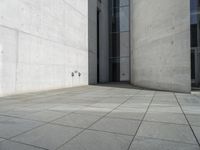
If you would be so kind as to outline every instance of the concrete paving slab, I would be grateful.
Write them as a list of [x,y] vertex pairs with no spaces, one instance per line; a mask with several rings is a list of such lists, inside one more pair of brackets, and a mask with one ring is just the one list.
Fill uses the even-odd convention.
[[200,128],[200,115],[186,115],[187,118],[189,122],[192,126],[199,126]]
[[141,120],[143,117],[147,109],[141,108],[134,108],[122,107],[118,107],[120,108],[116,109],[109,114],[107,115],[110,117],[118,118],[127,119],[132,119]]
[[1,142],[0,145],[0,149],[3,150],[44,150],[44,149],[37,147],[23,144],[10,141],[6,141],[8,140]]
[[0,138],[0,142],[4,141],[5,139]]
[[162,107],[158,106],[151,106],[148,111],[148,112],[163,113],[178,113],[182,114],[182,111],[180,107],[178,106],[175,107],[171,106]]
[[22,133],[26,131],[30,130],[43,124],[43,123],[35,121],[33,121],[22,119],[10,117],[0,116],[0,137],[5,138],[7,139]]
[[132,144],[130,150],[199,150],[199,146],[197,145],[183,143],[170,141],[162,140],[158,139],[154,139],[141,137],[136,137],[136,138]]
[[69,126],[83,128],[87,128],[101,117],[97,116],[87,115],[75,114],[70,114],[62,118],[55,121],[53,122],[60,125],[64,125]]
[[56,125],[46,125],[41,127],[40,127],[31,131],[16,137],[12,139],[12,140],[28,144],[33,145],[51,150],[55,150],[55,149],[69,140],[80,132],[81,132],[81,129],[73,128],[69,127],[65,127]]
[[87,107],[85,106],[83,106],[78,104],[74,105],[76,104],[60,104],[56,106],[48,109],[48,110],[60,112],[68,114],[76,111]]
[[85,131],[80,135],[59,149],[57,150],[84,150],[82,149],[89,150],[127,150],[132,138],[131,136],[120,135],[116,134],[107,133],[95,131]]
[[197,137],[197,138],[200,143],[200,127],[192,126],[192,128],[196,137]]
[[152,138],[156,138],[166,140],[171,140],[177,142],[181,142],[193,144],[197,144],[196,140],[189,126],[185,125],[180,125],[164,123],[159,123],[147,122],[143,122],[139,130],[137,135],[140,136]]
[[160,113],[154,112],[148,112],[145,117],[144,120],[147,121],[162,122],[169,123],[180,124],[184,124],[188,125],[187,120],[186,120],[184,115],[180,113],[176,114],[177,113],[166,113],[158,112]]
[[200,115],[200,106],[182,106],[183,110],[185,114],[194,115]]
[[[84,149],[91,150],[127,150],[133,139],[133,142],[130,150],[166,150],[170,149],[196,150],[198,147],[195,137],[199,138],[199,106],[200,98],[189,94],[176,94],[177,100],[172,92],[158,92],[146,90],[137,90],[118,86],[116,89],[115,86],[85,86],[82,87],[54,90],[36,93],[30,93],[7,97],[0,99],[0,145],[5,142],[3,149],[8,150],[15,148],[16,150],[38,148],[53,150],[60,148],[59,150],[80,150]],[[195,133],[194,135],[187,123],[183,112],[180,108],[182,107]],[[140,121],[142,122],[135,139],[133,136]],[[11,138],[12,143],[1,141],[5,138]],[[87,128],[93,124],[92,128],[87,130],[79,128]],[[11,115],[11,118],[5,115]],[[177,98],[181,105],[178,104]]]
[[62,117],[66,115],[67,114],[59,112],[51,111],[42,111],[40,112],[35,113],[28,115],[27,115],[23,118],[27,118],[27,119],[39,121],[50,122],[54,120]]
[[157,98],[158,99],[154,99],[151,105],[154,106],[158,106],[162,107],[171,106],[178,107],[178,102],[175,100],[167,100],[169,99],[165,100],[161,99]]
[[115,118],[104,118],[102,119],[96,123],[91,127],[88,129],[93,129],[97,130],[110,132],[122,134],[131,135],[135,135],[136,132],[140,123],[140,121],[131,120],[127,120]]
[[112,111],[112,109],[110,108],[104,108],[90,107],[86,107],[84,108],[74,112],[75,113],[87,115],[90,115],[103,116]]

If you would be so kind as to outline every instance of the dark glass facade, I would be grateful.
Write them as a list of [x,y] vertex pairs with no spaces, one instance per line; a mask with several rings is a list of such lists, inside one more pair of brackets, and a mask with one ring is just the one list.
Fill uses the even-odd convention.
[[191,66],[192,74],[191,72],[192,82],[192,86],[195,87],[199,87],[200,85],[200,0],[191,0],[191,33]]
[[125,81],[129,81],[129,51],[130,53],[129,46],[129,38],[129,29],[130,31],[129,22],[129,0],[110,0],[109,6],[110,16],[110,31],[109,33],[110,43],[109,63],[110,73],[109,71],[110,77],[110,81],[113,82]]

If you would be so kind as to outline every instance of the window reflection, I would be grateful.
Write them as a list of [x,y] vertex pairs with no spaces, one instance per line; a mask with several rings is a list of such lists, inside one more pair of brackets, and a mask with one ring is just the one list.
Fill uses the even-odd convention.
[[112,32],[118,32],[129,31],[129,7],[120,7],[118,8],[113,8],[112,15]]
[[128,81],[129,79],[129,27],[129,0],[111,0],[110,3],[110,52],[109,56],[110,56],[109,60],[110,64],[110,81],[114,82],[123,81]]
[[115,7],[128,6],[129,6],[129,0],[111,0],[112,2],[112,6]]
[[191,11],[191,64],[192,74],[191,72],[192,80],[192,86],[200,86],[200,0],[191,0],[191,5],[190,3]]

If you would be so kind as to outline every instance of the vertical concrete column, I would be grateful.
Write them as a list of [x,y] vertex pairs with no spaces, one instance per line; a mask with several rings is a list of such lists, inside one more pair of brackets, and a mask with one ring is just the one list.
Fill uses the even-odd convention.
[[109,33],[108,18],[108,0],[101,0],[101,3],[96,0],[88,0],[88,25],[89,23],[88,29],[89,57],[89,84],[97,84],[97,8],[98,6],[100,10],[99,23],[99,82],[101,83],[108,82],[109,78],[109,39],[108,35],[109,37],[108,31]]
[[183,92],[191,92],[191,76],[190,53],[190,1],[188,0],[131,0],[131,83],[138,86],[147,88],[163,90]]
[[101,0],[101,11],[99,21],[100,21],[99,28],[99,61],[100,64],[99,69],[99,77],[100,83],[104,83],[109,81],[109,25],[108,20],[109,18],[108,3],[110,1],[106,0]]
[[96,84],[97,82],[97,0],[88,0],[88,46],[89,52],[88,50],[89,59],[88,57],[89,76],[88,75],[89,84]]

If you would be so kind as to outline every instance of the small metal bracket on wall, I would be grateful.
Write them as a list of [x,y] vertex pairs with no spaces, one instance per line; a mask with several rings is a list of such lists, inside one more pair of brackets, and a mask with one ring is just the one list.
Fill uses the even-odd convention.
[[74,73],[73,71],[71,74],[71,75],[73,78],[75,74]]
[[74,77],[76,73],[79,77],[82,75],[82,74],[76,70],[70,74],[72,75],[70,76]]

